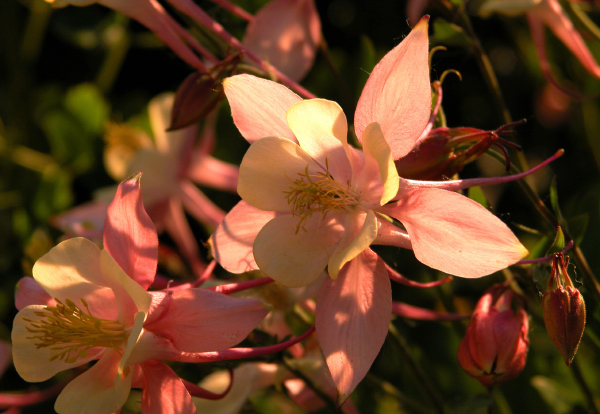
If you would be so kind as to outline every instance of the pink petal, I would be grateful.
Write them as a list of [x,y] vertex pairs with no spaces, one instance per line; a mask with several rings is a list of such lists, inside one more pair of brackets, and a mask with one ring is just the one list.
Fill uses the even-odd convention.
[[[540,5],[531,10],[528,14],[530,25],[535,25],[538,20],[542,22],[550,28],[554,33],[578,59],[588,72],[600,79],[600,68],[581,36],[563,10],[560,4],[557,0],[543,0]],[[543,34],[533,37],[539,51],[540,46],[546,47],[540,43],[544,43]],[[534,30],[532,30],[532,35],[534,34]]]
[[250,75],[244,74],[228,78],[223,82],[224,90],[230,105],[234,122],[243,137],[251,143],[261,138],[272,136],[283,137],[295,141],[295,138],[286,121],[286,113],[291,105],[301,100],[300,97],[284,86],[277,83]]
[[99,200],[83,204],[58,215],[54,216],[50,219],[51,224],[70,236],[76,236],[85,237],[91,239],[101,239],[107,210],[109,203],[103,200]]
[[312,217],[306,220],[299,229],[299,218],[291,215],[286,215],[277,217],[267,223],[258,234],[254,243],[254,254],[257,265],[268,276],[287,287],[301,287],[310,284],[320,276],[326,266],[335,246],[342,236],[343,228],[341,222],[344,218],[338,214],[332,212],[324,219],[320,213],[315,213]]
[[194,185],[190,182],[186,180],[179,183],[179,196],[186,211],[199,221],[201,223],[211,229],[213,229],[221,223],[225,216],[225,212],[215,204],[203,193]]
[[164,217],[165,227],[170,236],[171,236],[185,257],[189,260],[199,259],[199,249],[198,245],[183,211],[182,203],[178,200],[169,200],[167,213]]
[[302,79],[312,66],[321,37],[321,23],[313,0],[279,0],[269,2],[266,6],[260,9],[248,26],[242,43],[253,53],[279,69],[294,81]]
[[156,361],[150,361],[140,364],[144,374],[144,386],[142,396],[142,412],[145,414],[166,414],[170,413],[185,414],[196,414],[196,409],[193,403],[192,398],[181,380],[173,370],[162,362]]
[[112,413],[121,409],[129,396],[133,375],[133,369],[123,378],[117,374],[117,368],[121,355],[113,349],[107,348],[101,359],[88,370],[69,383],[58,397],[54,407],[57,412],[64,413],[90,414],[105,413]]
[[27,306],[32,305],[36,305],[56,306],[55,300],[31,277],[23,277],[16,283],[15,301],[15,305],[18,310],[21,310]]
[[401,221],[408,231],[413,249],[418,260],[431,267],[456,276],[471,278],[481,277],[505,268],[515,263],[529,253],[504,223],[479,204],[459,194],[439,189],[417,189],[408,192],[395,204],[380,208],[383,212]]
[[143,206],[140,188],[140,173],[124,181],[120,184],[114,199],[110,205],[107,214],[104,231],[104,247],[128,275],[136,281],[145,289],[151,285],[156,273],[158,249],[158,240],[155,228]]
[[355,115],[355,128],[358,139],[362,142],[362,136],[366,127],[373,122],[378,122],[385,137],[391,148],[394,159],[398,159],[411,151],[416,141],[427,124],[431,110],[431,91],[429,77],[428,21],[429,17],[425,16],[403,41],[383,58],[374,68],[364,88],[358,103]]
[[240,201],[228,214],[211,237],[209,241],[212,249],[212,253],[216,260],[228,271],[234,273],[241,273],[258,269],[253,254],[253,245],[257,235],[264,225],[276,216],[274,212],[266,212],[253,207],[244,201]]
[[328,279],[324,281],[317,300],[316,323],[317,335],[338,392],[338,404],[343,403],[369,370],[386,337],[392,308],[391,295],[391,286],[383,261],[371,250],[367,249],[344,267],[336,280]]
[[237,188],[239,168],[236,166],[207,155],[198,156],[196,152],[192,157],[191,163],[186,174],[191,180],[200,185],[225,191],[236,192]]
[[243,340],[268,313],[263,304],[259,300],[233,297],[202,289],[187,289],[173,293],[166,312],[159,319],[145,325],[144,328],[170,340],[177,349],[186,352],[198,352],[219,351],[235,345]]

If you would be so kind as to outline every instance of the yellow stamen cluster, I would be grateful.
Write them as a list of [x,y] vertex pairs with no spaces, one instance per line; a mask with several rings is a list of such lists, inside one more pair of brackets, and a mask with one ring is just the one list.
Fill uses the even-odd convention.
[[299,178],[292,180],[289,191],[285,191],[285,197],[289,204],[293,215],[300,218],[296,231],[296,235],[301,227],[304,229],[304,223],[311,217],[314,212],[319,212],[323,214],[324,219],[329,211],[348,213],[352,212],[358,204],[358,194],[351,189],[349,183],[343,185],[333,179],[330,175],[327,167],[326,171],[314,174],[310,174],[307,165],[304,173],[298,173]]
[[118,322],[99,318],[92,316],[85,299],[81,298],[81,302],[87,311],[87,313],[80,309],[73,301],[66,299],[64,304],[56,298],[57,306],[46,306],[44,310],[35,312],[35,314],[43,319],[37,320],[24,319],[31,325],[25,328],[34,335],[26,339],[35,340],[36,349],[47,347],[56,353],[51,357],[50,361],[57,359],[62,360],[66,363],[71,363],[86,355],[88,350],[95,347],[108,347],[119,351],[121,344],[127,340],[127,333],[124,326]]

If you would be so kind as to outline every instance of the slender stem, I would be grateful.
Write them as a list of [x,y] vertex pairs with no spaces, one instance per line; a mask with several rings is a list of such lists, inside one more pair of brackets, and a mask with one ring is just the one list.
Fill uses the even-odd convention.
[[390,322],[389,327],[389,331],[390,335],[394,340],[402,354],[404,358],[408,363],[413,373],[425,394],[429,397],[435,408],[435,412],[442,414],[446,413],[441,395],[437,391],[430,380],[413,357],[405,340],[401,336],[394,325]]
[[111,32],[111,41],[108,47],[107,53],[100,69],[96,77],[96,83],[101,91],[105,93],[110,91],[118,75],[130,46],[130,38],[126,29],[129,19],[120,13],[116,13],[118,23],[114,25],[109,29]]
[[583,392],[587,402],[589,413],[593,414],[597,414],[600,412],[596,401],[594,392],[590,388],[587,383],[580,369],[578,362],[574,359],[570,367],[574,377]]

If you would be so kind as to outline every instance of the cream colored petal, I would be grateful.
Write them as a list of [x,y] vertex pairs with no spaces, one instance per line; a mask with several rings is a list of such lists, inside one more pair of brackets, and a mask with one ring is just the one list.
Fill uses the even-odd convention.
[[122,379],[117,373],[117,367],[120,356],[117,352],[108,348],[102,358],[92,367],[69,383],[61,393],[57,399],[54,407],[57,412],[63,414],[106,414],[118,411],[126,401],[130,391],[133,378],[133,369]]
[[116,299],[119,315],[119,320],[123,323],[130,324],[134,323],[134,315],[139,312],[147,313],[151,303],[151,296],[135,281],[126,274],[106,250],[102,250],[100,256],[100,267],[104,278],[107,284],[114,292]]
[[341,215],[330,214],[324,221],[320,213],[315,213],[312,218],[305,221],[303,228],[298,229],[299,218],[289,215],[277,217],[266,224],[258,234],[254,243],[254,254],[256,262],[261,270],[281,284],[288,287],[298,287],[305,286],[317,279],[325,268],[330,254],[342,235],[343,229],[340,223]]
[[32,270],[34,278],[38,283],[50,296],[63,302],[67,299],[74,300],[80,307],[79,299],[83,298],[87,301],[94,316],[109,319],[116,317],[114,296],[108,287],[100,269],[100,250],[96,244],[84,238],[73,238],[62,242],[53,248],[45,255],[36,262]]
[[323,167],[328,165],[330,174],[338,181],[345,182],[351,179],[351,168],[344,148],[347,144],[347,137],[348,129],[346,117],[341,107],[335,102],[323,99],[312,99],[298,102],[292,105],[287,112],[287,121],[290,128],[294,133],[302,149],[306,151],[309,155]]
[[270,137],[258,140],[251,145],[241,163],[238,184],[238,192],[242,199],[257,208],[266,211],[290,212],[291,208],[286,198],[286,192],[290,191],[293,181],[299,178],[299,174],[304,175],[308,168],[309,174],[314,174],[321,170],[315,162],[301,147],[285,138]]
[[32,328],[30,321],[37,322],[44,318],[35,314],[44,310],[45,306],[39,305],[31,305],[21,310],[16,316],[13,323],[12,338],[12,344],[13,360],[15,368],[21,377],[28,382],[39,382],[47,380],[54,376],[58,372],[82,365],[92,360],[97,359],[104,349],[102,348],[96,348],[88,351],[88,355],[78,359],[74,362],[68,363],[58,358],[51,361],[51,358],[57,355],[57,352],[49,347],[42,347],[38,349],[35,345],[38,341],[32,338],[36,334],[27,330]]
[[142,333],[143,325],[147,315],[145,312],[141,311],[135,314],[134,319],[134,324],[130,332],[129,336],[127,340],[127,344],[121,359],[119,363],[118,370],[119,375],[125,375],[125,371],[129,364],[129,359]]
[[353,259],[370,246],[377,236],[377,220],[375,214],[371,209],[366,212],[357,212],[346,215],[345,222],[345,232],[342,239],[329,259],[328,266],[328,273],[332,279],[336,279],[340,271],[345,264]]
[[383,135],[378,123],[373,123],[368,125],[363,134],[363,147],[365,158],[365,166],[358,180],[363,182],[364,188],[370,184],[364,180],[372,176],[377,188],[380,182],[383,187],[376,192],[381,191],[381,195],[377,205],[383,205],[390,201],[398,192],[399,184],[399,176],[396,169],[390,148]]

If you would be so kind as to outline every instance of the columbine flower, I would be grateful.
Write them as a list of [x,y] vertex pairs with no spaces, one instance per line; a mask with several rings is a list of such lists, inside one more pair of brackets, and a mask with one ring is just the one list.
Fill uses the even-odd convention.
[[17,371],[25,380],[32,382],[45,381],[61,371],[98,360],[92,367],[68,384],[56,400],[55,410],[62,413],[111,413],[119,410],[127,398],[131,387],[143,388],[142,409],[148,413],[159,408],[180,413],[194,413],[195,409],[185,385],[169,367],[157,360],[163,355],[170,354],[170,360],[191,352],[220,351],[240,342],[266,314],[261,302],[250,299],[231,298],[214,292],[197,289],[182,290],[172,293],[159,292],[149,293],[144,290],[153,282],[156,269],[158,241],[154,228],[142,205],[138,175],[122,183],[108,210],[104,231],[104,250],[85,238],[73,238],[61,243],[36,262],[33,271],[35,281],[46,293],[44,298],[36,288],[31,294],[23,290],[32,282],[21,286],[18,296],[20,305],[28,304],[15,317],[12,335],[14,364]]
[[[159,231],[166,230],[190,262],[197,276],[203,272],[205,266],[199,260],[199,249],[185,216],[184,209],[200,222],[210,228],[216,227],[226,214],[201,192],[193,183],[226,191],[236,191],[238,171],[237,167],[214,158],[210,154],[214,146],[214,115],[208,116],[200,142],[192,148],[197,129],[193,127],[167,133],[174,99],[172,93],[158,95],[150,101],[148,109],[154,140],[137,130],[122,125],[113,125],[108,128],[105,155],[106,170],[119,182],[137,171],[144,172],[144,203]],[[70,233],[86,231],[75,235],[83,236],[91,232],[87,223],[102,223],[106,206],[103,201],[96,201],[62,214],[54,218],[54,223]]]
[[475,378],[484,386],[489,386],[501,383],[513,378],[521,372],[525,365],[529,341],[527,337],[529,324],[527,315],[524,309],[524,299],[518,295],[511,289],[505,285],[493,285],[479,300],[466,333],[459,346],[458,353],[458,360],[463,369],[471,376]]
[[248,50],[277,68],[293,80],[297,81],[303,78],[312,67],[321,38],[321,24],[314,0],[276,0],[269,3],[258,11],[247,27],[243,42]]
[[[243,200],[231,210],[211,238],[215,258],[230,272],[239,273],[260,268],[269,276],[287,286],[304,286],[317,278],[326,267],[330,277],[323,282],[317,300],[316,323],[317,334],[342,403],[365,375],[384,341],[391,312],[391,287],[385,264],[369,247],[370,243],[391,244],[414,249],[417,258],[432,267],[464,277],[481,277],[513,264],[528,253],[508,227],[483,207],[459,194],[439,188],[448,184],[405,180],[399,177],[392,162],[412,151],[428,122],[431,109],[431,92],[429,80],[427,22],[425,17],[410,34],[375,67],[362,93],[355,115],[355,131],[365,150],[360,151],[348,146],[346,117],[335,102],[318,99],[304,101],[284,86],[248,75],[239,75],[225,80],[225,92],[231,106],[234,121],[243,136],[252,144],[241,165],[238,190]],[[407,230],[398,228],[382,217],[382,213],[399,219]]]
[[509,16],[526,15],[534,42],[539,56],[541,68],[548,79],[554,83],[547,58],[544,31],[546,25],[577,58],[587,71],[596,77],[600,79],[600,67],[586,45],[584,41],[562,8],[558,0],[487,0],[478,11],[484,18],[494,13],[499,13]]
[[543,312],[545,325],[550,338],[565,360],[566,364],[570,365],[576,353],[584,331],[586,320],[586,310],[583,297],[573,284],[567,272],[569,260],[563,257],[563,253],[555,253],[553,260],[552,270],[543,298]]

